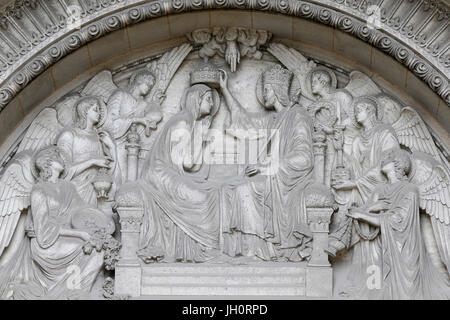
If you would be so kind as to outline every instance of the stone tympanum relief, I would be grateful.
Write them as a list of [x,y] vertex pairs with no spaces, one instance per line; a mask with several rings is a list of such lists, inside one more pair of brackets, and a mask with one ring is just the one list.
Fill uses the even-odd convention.
[[[265,31],[235,28],[195,31],[187,36],[190,42],[170,50],[162,56],[116,72],[102,71],[80,88],[64,96],[54,105],[42,110],[26,131],[15,153],[0,178],[0,241],[1,293],[4,298],[72,298],[93,296],[97,283],[104,279],[104,296],[112,299],[114,274],[115,296],[186,293],[189,276],[217,273],[219,284],[202,286],[205,276],[190,284],[204,294],[226,294],[237,288],[236,294],[289,294],[325,297],[332,294],[333,276],[342,278],[344,285],[334,290],[334,294],[358,298],[412,299],[449,297],[448,274],[450,267],[450,170],[448,162],[433,141],[427,127],[413,107],[405,106],[382,90],[366,75],[356,70],[345,74],[310,60],[294,49],[270,41],[271,35]],[[277,282],[251,288],[226,276],[235,273],[244,278],[246,271],[253,278],[273,272]],[[184,285],[166,282],[156,274],[184,272]],[[379,286],[368,286],[371,270],[378,270]],[[348,274],[333,273],[334,264],[342,264]],[[286,279],[279,279],[279,269],[284,271]]]

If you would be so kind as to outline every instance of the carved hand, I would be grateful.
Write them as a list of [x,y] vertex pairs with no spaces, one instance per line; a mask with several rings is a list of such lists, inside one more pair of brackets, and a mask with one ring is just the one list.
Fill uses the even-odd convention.
[[147,126],[147,121],[143,119],[137,118],[133,118],[132,121],[133,124],[139,124],[145,126]]
[[245,171],[245,175],[250,177],[255,175],[261,172],[261,170],[255,166],[251,165],[250,165],[246,167]]
[[90,160],[91,164],[91,166],[96,166],[104,168],[110,168],[110,161],[113,159],[105,158],[95,158]]
[[352,218],[355,219],[359,219],[363,218],[365,214],[358,208],[350,208],[346,214],[347,216]]
[[235,41],[229,41],[226,48],[225,55],[225,59],[230,66],[231,71],[234,72],[236,71],[237,65],[240,61],[240,54],[239,50],[238,45]]
[[79,231],[79,236],[82,240],[86,241],[86,242],[90,240],[91,237],[89,233],[84,231]]
[[220,75],[220,88],[223,90],[228,90],[228,75],[226,71],[222,69],[219,69]]
[[334,129],[324,124],[320,123],[317,124],[319,128],[323,130],[326,134],[332,134],[336,131]]
[[372,205],[368,207],[368,211],[376,213],[387,210],[389,209],[391,204],[386,200],[379,200]]
[[339,190],[348,191],[356,188],[356,183],[352,181],[345,181],[341,183],[339,183],[333,186],[334,189]]

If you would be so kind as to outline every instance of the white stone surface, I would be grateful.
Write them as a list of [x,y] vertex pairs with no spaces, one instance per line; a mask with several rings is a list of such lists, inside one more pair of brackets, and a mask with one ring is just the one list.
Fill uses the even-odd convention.
[[[71,248],[64,237],[76,237],[79,255],[90,263],[77,265],[81,270],[94,270],[82,289],[86,291],[103,265],[115,269],[115,292],[116,296],[179,295],[289,295],[313,297],[331,297],[333,274],[326,253],[334,255],[340,251],[361,253],[364,258],[351,261],[352,284],[365,290],[368,267],[381,268],[381,261],[400,261],[389,268],[399,271],[407,267],[418,268],[418,278],[394,278],[395,272],[382,274],[383,284],[375,298],[446,298],[448,290],[431,261],[440,261],[448,268],[450,255],[448,191],[450,184],[448,161],[437,146],[417,110],[392,99],[367,75],[357,70],[347,73],[311,60],[294,49],[271,40],[269,32],[245,28],[224,27],[189,36],[196,47],[188,43],[176,46],[155,59],[143,61],[115,73],[104,70],[56,103],[42,110],[24,134],[17,151],[0,177],[0,203],[0,254],[8,246],[14,231],[26,234],[23,240],[43,250],[49,247],[65,258]],[[255,140],[261,148],[230,169],[223,170],[208,162],[211,129],[231,137],[235,148],[239,141]],[[52,78],[58,86],[79,74],[75,61],[93,66],[86,46],[53,67]],[[145,38],[152,21],[131,27],[131,49],[170,38],[170,20],[166,29]],[[365,65],[371,50],[347,35],[339,33],[337,51]],[[0,279],[3,290],[22,268],[11,259]],[[113,202],[121,226],[114,235],[123,243],[120,255],[112,233],[111,209],[102,204]],[[33,200],[40,185],[53,208],[41,209],[42,203]],[[25,228],[15,228],[22,209],[34,218]],[[419,208],[431,217],[432,227],[421,231]],[[60,237],[49,243],[38,222],[42,217],[44,226]],[[43,296],[52,296],[51,280],[37,284],[30,281],[24,289],[45,283]],[[400,291],[391,297],[385,287],[416,287],[420,289]],[[17,298],[27,298],[18,288],[2,292]],[[238,155],[246,149],[219,149],[221,153]],[[77,205],[85,204],[81,213],[65,203],[72,201]],[[406,238],[405,248],[400,253],[395,243]],[[211,14],[211,21],[219,25],[224,18]],[[61,191],[61,198],[52,198],[49,189]],[[365,47],[359,54],[350,49],[356,45]],[[61,289],[67,280],[61,276],[57,284]],[[27,246],[17,246],[21,258]],[[69,296],[73,289],[69,286],[62,291]],[[63,260],[50,273],[64,267]],[[247,12],[236,15],[251,20]],[[46,149],[55,152],[44,159]],[[62,222],[54,215],[61,215],[68,221]],[[429,250],[430,243],[437,245],[437,250]],[[419,285],[430,282],[429,290]],[[47,219],[56,219],[57,223],[46,223]],[[419,263],[410,263],[418,255]],[[432,236],[436,241],[424,241]]]

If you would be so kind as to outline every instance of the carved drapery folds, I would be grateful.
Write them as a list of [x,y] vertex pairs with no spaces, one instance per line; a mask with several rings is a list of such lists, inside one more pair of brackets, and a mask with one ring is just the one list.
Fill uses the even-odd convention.
[[[169,50],[158,59],[116,72],[105,70],[39,113],[25,133],[0,180],[0,229],[1,251],[9,246],[21,212],[42,212],[43,222],[15,232],[26,232],[29,243],[45,248],[55,239],[41,239],[42,235],[75,235],[82,241],[91,242],[93,235],[80,229],[80,222],[119,238],[122,245],[115,271],[116,295],[139,296],[143,287],[142,270],[159,263],[256,264],[279,263],[306,269],[306,279],[301,288],[309,296],[330,296],[332,292],[332,264],[342,254],[356,252],[373,260],[356,260],[350,265],[362,268],[391,260],[386,256],[380,261],[365,248],[372,246],[383,254],[392,246],[392,229],[416,243],[392,268],[402,268],[412,257],[421,256],[421,279],[432,279],[433,275],[427,271],[437,267],[428,265],[425,238],[433,237],[440,253],[432,258],[449,268],[450,222],[448,161],[432,139],[427,127],[417,112],[383,91],[370,77],[357,70],[347,73],[318,64],[294,49],[270,40],[269,32],[240,28],[223,28],[215,31],[203,30],[192,32],[185,43]],[[75,195],[61,191],[61,199],[51,199],[48,211],[33,199],[33,191],[44,183],[49,190],[60,184]],[[35,154],[51,146],[61,161],[36,160]],[[55,214],[65,214],[70,231],[60,231],[52,222]],[[22,294],[0,277],[1,292],[20,298]],[[8,264],[11,277],[23,281],[13,258]],[[236,154],[234,163],[217,163],[218,155]],[[92,245],[83,253],[93,259],[104,252]],[[447,289],[436,288],[418,295],[435,298]],[[423,232],[417,226],[421,219],[430,219],[432,228]],[[81,211],[65,209],[73,198],[80,203]],[[397,284],[386,275],[389,285],[409,285],[417,279]],[[366,283],[355,270],[353,280],[360,285]],[[113,234],[114,219],[119,224]],[[189,57],[191,63],[182,63]]]

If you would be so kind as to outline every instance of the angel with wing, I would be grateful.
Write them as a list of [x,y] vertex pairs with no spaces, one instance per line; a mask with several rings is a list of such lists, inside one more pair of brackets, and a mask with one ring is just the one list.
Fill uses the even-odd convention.
[[421,229],[419,208],[438,210],[434,214],[449,214],[448,195],[449,176],[444,173],[441,166],[432,158],[424,154],[415,155],[401,149],[394,149],[385,153],[380,166],[382,174],[386,176],[388,183],[377,187],[371,195],[369,201],[364,205],[350,210],[348,215],[355,220],[366,222],[378,228],[380,233],[378,242],[380,257],[380,265],[382,286],[379,290],[369,289],[366,283],[367,274],[363,279],[358,279],[360,284],[353,287],[357,290],[352,292],[360,298],[397,299],[450,299],[450,288],[447,275],[436,269],[428,255]]
[[[4,298],[23,299],[45,298],[50,299],[79,298],[89,293],[96,278],[104,264],[104,253],[100,247],[90,251],[87,245],[95,231],[101,230],[110,235],[114,230],[114,223],[101,211],[83,200],[72,183],[61,179],[63,172],[67,169],[62,150],[54,146],[49,146],[34,152],[28,150],[17,153],[0,179],[0,258],[0,296]],[[80,272],[79,281],[73,286],[68,286],[70,274],[68,267],[77,268]]]
[[[346,166],[351,168],[348,179],[332,183],[337,196],[336,199],[347,208],[353,204],[364,205],[377,187],[386,183],[386,177],[381,173],[380,165],[383,155],[388,149],[401,147],[412,152],[425,153],[447,177],[450,173],[448,161],[436,146],[426,125],[417,112],[411,107],[403,107],[384,93],[380,89],[368,76],[358,71],[351,71],[349,83],[342,89],[336,89],[336,76],[333,71],[320,67],[292,48],[288,48],[281,44],[273,44],[267,50],[294,73],[300,83],[301,101],[313,113],[316,124],[329,134],[336,130],[336,126],[327,129],[322,110],[328,110],[327,105],[336,105],[336,112],[328,113],[339,119],[335,122],[345,126],[343,148]],[[425,211],[430,217],[433,234],[427,235],[435,238],[439,252],[438,259],[442,261],[450,273],[450,235],[449,190],[445,182],[430,191],[428,204]],[[331,237],[344,241],[347,249],[359,242],[360,237],[351,237],[353,224],[344,219],[344,223],[337,228]],[[366,224],[367,229],[363,236],[367,239],[373,237],[375,241],[365,241],[364,247],[379,240],[375,235],[374,227]],[[365,261],[370,265],[371,249],[359,251],[359,263]],[[363,229],[365,222],[361,222],[361,229]],[[325,104],[330,99],[333,103]]]
[[30,126],[18,148],[18,152],[27,150],[34,151],[49,145],[56,145],[61,149],[67,165],[64,175],[65,179],[73,182],[81,196],[90,204],[97,205],[97,194],[92,183],[101,169],[110,175],[119,177],[115,144],[108,132],[104,130],[103,125],[107,116],[107,109],[100,96],[83,96],[76,94],[64,98],[56,104],[55,108],[48,107],[41,111]]
[[[397,117],[385,112],[385,124],[376,116],[381,113],[383,106],[379,106],[373,97],[363,97],[355,101],[355,118],[360,124],[362,129],[353,142],[352,152],[346,164],[351,170],[352,179],[338,183],[334,187],[337,195],[336,199],[341,203],[346,203],[347,208],[354,204],[361,205],[367,202],[373,192],[378,186],[386,183],[386,176],[380,172],[381,159],[389,149],[402,147],[414,153],[423,153],[438,165],[444,176],[449,176],[450,172],[447,161],[436,146],[424,122],[415,110],[410,107],[404,107],[399,112],[393,110]],[[439,187],[439,191],[436,195],[434,189],[429,197],[435,202],[429,203],[425,211],[430,217],[433,232],[439,251],[440,258],[450,271],[450,229],[449,190],[444,183]],[[373,227],[362,223],[359,236],[366,239],[375,232]],[[372,242],[355,245],[354,250],[367,252],[377,249]],[[345,220],[331,237],[341,238],[344,234],[345,224],[350,222]],[[360,251],[360,264],[368,256]],[[357,237],[353,237],[353,243],[358,242]],[[367,246],[366,250],[362,250],[359,246]],[[396,119],[392,124],[388,119]],[[428,219],[425,215],[424,219]]]
[[151,62],[143,69],[136,71],[130,78],[127,90],[118,87],[113,81],[111,72],[106,70],[99,73],[87,84],[83,91],[84,94],[92,94],[102,96],[105,101],[107,101],[108,117],[106,120],[105,127],[111,134],[117,145],[119,164],[123,174],[122,179],[126,179],[125,175],[126,157],[125,143],[129,130],[137,131],[142,138],[144,132],[146,137],[150,136],[151,129],[156,129],[158,124],[162,119],[163,115],[161,111],[161,106],[165,98],[165,92],[172,78],[181,64],[192,49],[191,44],[184,44],[166,53],[160,58]]
[[358,71],[354,71],[350,73],[350,82],[343,88],[337,88],[337,77],[334,71],[322,66],[318,66],[314,61],[309,60],[293,48],[288,48],[282,44],[276,43],[272,43],[267,50],[289,69],[294,73],[300,84],[300,102],[305,106],[315,119],[315,129],[326,134],[327,140],[327,153],[325,167],[325,181],[327,185],[331,183],[331,172],[334,168],[340,162],[337,158],[337,149],[335,141],[341,134],[343,142],[342,150],[344,155],[349,154],[352,147],[352,142],[358,132],[359,127],[354,118],[354,114],[352,105],[353,99],[365,95],[379,94],[381,92],[377,85],[368,77],[364,74]]

